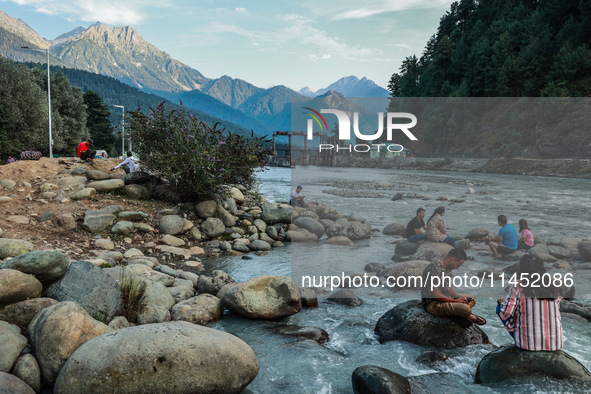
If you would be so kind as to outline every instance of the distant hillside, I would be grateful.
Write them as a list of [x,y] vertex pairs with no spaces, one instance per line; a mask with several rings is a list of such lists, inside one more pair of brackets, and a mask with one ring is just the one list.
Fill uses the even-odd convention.
[[379,86],[374,82],[364,77],[360,79],[352,75],[347,77],[344,77],[324,88],[314,91],[309,87],[302,88],[298,93],[304,96],[311,97],[320,96],[330,91],[338,92],[347,97],[389,97],[389,91]]
[[24,38],[24,40],[32,45],[32,47],[45,49],[49,47],[50,43],[41,37],[23,21],[19,19],[15,19],[0,10],[0,27],[8,32],[20,37]]
[[[403,61],[398,73],[393,74],[389,84],[392,111],[400,104],[399,98],[410,97],[582,97],[591,95],[591,7],[589,1],[569,0],[532,1],[528,0],[494,1],[461,0],[452,4],[449,11],[441,18],[437,31],[428,42],[421,56],[410,56]],[[414,150],[427,155],[433,153],[470,154],[482,157],[502,156],[549,157],[591,157],[591,140],[587,131],[591,125],[579,116],[585,112],[576,112],[579,127],[574,127],[567,113],[567,119],[542,122],[524,112],[539,104],[531,104],[518,107],[506,107],[509,115],[502,116],[459,118],[448,115],[425,129]],[[546,112],[557,112],[558,101],[546,102]]]

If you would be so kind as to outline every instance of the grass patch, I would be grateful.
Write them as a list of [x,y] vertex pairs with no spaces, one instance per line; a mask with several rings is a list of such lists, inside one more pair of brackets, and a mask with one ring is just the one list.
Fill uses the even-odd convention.
[[126,275],[124,270],[122,268],[120,288],[121,286],[121,294],[123,305],[123,316],[130,322],[137,323],[137,318],[145,306],[145,301],[144,296],[146,291],[147,285],[145,281],[136,278],[130,275]]

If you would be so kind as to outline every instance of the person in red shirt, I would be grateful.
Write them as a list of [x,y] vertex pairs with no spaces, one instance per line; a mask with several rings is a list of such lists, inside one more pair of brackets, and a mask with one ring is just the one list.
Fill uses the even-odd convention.
[[89,139],[89,140],[82,142],[78,145],[78,155],[82,161],[91,161],[95,157],[96,151],[97,150],[91,150],[93,143],[92,139]]

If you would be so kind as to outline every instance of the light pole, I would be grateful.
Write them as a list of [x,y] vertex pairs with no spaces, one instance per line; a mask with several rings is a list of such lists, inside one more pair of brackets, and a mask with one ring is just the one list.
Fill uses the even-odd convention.
[[50,83],[50,71],[49,52],[49,48],[45,49],[41,49],[31,48],[27,46],[23,46],[20,48],[36,51],[46,52],[47,56],[47,82],[48,104],[48,116],[49,138],[49,158],[53,158],[52,149],[53,142],[52,137],[52,133],[51,110],[51,106]]
[[[122,158],[125,158],[125,153],[124,134],[124,118],[125,114],[124,105],[113,105],[113,106],[118,108],[122,108],[122,123],[121,121],[122,131],[121,135],[122,137]],[[131,150],[131,140],[130,142],[130,152]]]

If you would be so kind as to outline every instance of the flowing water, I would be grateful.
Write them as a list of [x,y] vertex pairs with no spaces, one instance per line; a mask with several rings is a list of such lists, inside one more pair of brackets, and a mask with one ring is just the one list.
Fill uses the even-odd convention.
[[[446,206],[445,222],[450,234],[465,235],[470,229],[481,227],[497,232],[496,216],[503,214],[515,225],[520,218],[526,218],[533,232],[548,240],[591,237],[591,222],[586,220],[591,209],[591,181],[585,180],[485,174],[371,169],[302,167],[295,170],[276,168],[259,174],[260,190],[269,201],[286,201],[292,187],[301,183],[307,201],[317,201],[330,205],[343,214],[368,219],[374,229],[381,229],[391,222],[408,223],[418,207],[425,207],[429,216],[436,206]],[[351,375],[355,368],[365,365],[376,365],[406,376],[415,376],[438,372],[446,372],[456,375],[465,392],[575,392],[591,389],[574,383],[534,377],[529,384],[514,386],[503,384],[489,387],[473,384],[476,368],[481,358],[494,349],[493,345],[480,345],[445,351],[449,356],[448,360],[431,368],[415,362],[416,358],[428,350],[407,342],[395,341],[380,344],[374,334],[375,323],[382,315],[397,304],[419,296],[406,292],[395,293],[387,289],[365,289],[357,294],[365,301],[361,307],[350,307],[327,303],[320,299],[320,308],[306,309],[279,322],[249,320],[230,313],[211,327],[235,334],[247,342],[257,355],[260,365],[260,373],[244,392],[261,393],[352,393]],[[291,275],[292,263],[301,268],[310,264],[318,266],[330,263],[331,257],[320,243],[275,248],[267,256],[255,256],[250,260],[234,257],[205,261],[207,269],[223,269],[236,280],[246,280],[263,275]],[[400,238],[375,233],[370,240],[357,241],[353,247],[332,247],[351,256],[343,266],[347,273],[362,272],[365,265],[372,262],[391,264],[395,246],[392,242]],[[564,350],[591,369],[591,324],[582,318],[570,315],[563,317],[565,344]],[[487,296],[479,296],[476,312],[489,320],[483,328],[492,343],[497,346],[512,342],[495,314],[496,299],[503,296],[502,286],[496,281]],[[270,329],[280,324],[291,324],[320,327],[328,332],[331,340],[324,345],[276,334]],[[493,260],[484,244],[475,243],[467,252],[470,259],[455,273],[472,275],[485,268],[503,268],[512,263]],[[591,270],[578,269],[574,262],[577,296],[587,298]],[[397,201],[390,201],[396,192],[421,194],[422,198],[407,198]],[[429,391],[440,392],[442,387],[434,386]],[[468,187],[473,187],[477,194],[468,194]],[[437,197],[446,197],[449,201],[438,201]],[[376,193],[382,197],[365,198]],[[358,197],[344,197],[340,195],[354,195]]]

